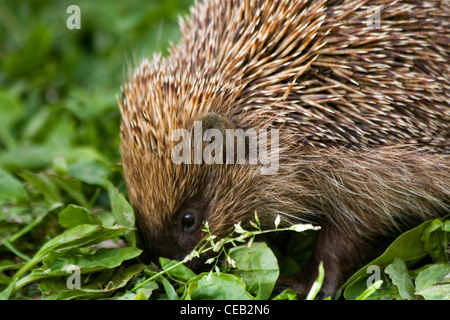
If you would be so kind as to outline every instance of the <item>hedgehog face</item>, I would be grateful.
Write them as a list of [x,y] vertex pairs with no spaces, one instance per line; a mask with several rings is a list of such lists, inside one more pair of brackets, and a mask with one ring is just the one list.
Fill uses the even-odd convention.
[[[211,204],[205,201],[205,195],[200,189],[195,186],[190,186],[188,192],[175,186],[167,195],[167,197],[161,197],[160,185],[155,183],[149,189],[145,190],[145,196],[152,200],[152,204],[151,209],[147,208],[140,208],[137,212],[139,227],[148,250],[154,261],[160,257],[164,257],[177,260],[183,260],[195,247],[205,235],[202,230],[204,221],[207,221],[211,213],[210,210]],[[166,176],[158,178],[168,182],[173,180]]]
[[[205,157],[199,164],[195,159],[195,150],[189,155],[190,163],[174,161],[174,152],[179,144],[178,140],[173,141],[173,134],[177,128],[188,131],[192,133],[188,141],[193,140],[189,145],[195,148],[195,126],[197,121],[201,121],[203,125],[200,131],[202,136],[209,130],[215,130],[226,137],[226,131],[237,128],[226,116],[219,116],[215,111],[178,118],[172,104],[167,104],[168,111],[142,98],[141,90],[138,85],[143,83],[143,79],[137,79],[135,85],[124,91],[121,107],[123,119],[121,129],[121,145],[122,163],[130,201],[134,208],[139,230],[148,254],[154,260],[163,257],[182,261],[206,235],[204,231],[204,221],[208,222],[212,234],[220,238],[228,236],[233,229],[235,224],[240,222],[246,228],[256,212],[262,221],[267,221],[273,227],[273,219],[263,219],[274,214],[273,210],[284,211],[283,206],[291,204],[280,192],[286,179],[280,179],[278,175],[264,175],[262,168],[267,168],[267,164],[253,163],[246,156],[243,163],[230,164],[211,162]],[[189,263],[190,267],[198,270],[207,256]],[[267,149],[277,155],[278,149],[272,146],[272,134]],[[250,143],[244,143],[244,154],[249,155]],[[212,145],[202,141],[200,145],[203,151]],[[229,147],[226,142],[222,141],[226,156]],[[237,152],[243,149],[236,146],[232,149]],[[238,159],[237,153],[231,156]],[[293,176],[289,170],[288,177]]]
[[[228,165],[206,164],[189,165],[172,163],[169,150],[151,155],[139,155],[128,150],[124,144],[122,148],[123,164],[130,200],[135,210],[138,225],[143,241],[152,260],[156,260],[160,257],[178,260],[183,260],[207,234],[203,231],[205,221],[209,224],[211,233],[219,237],[226,237],[233,229],[234,224],[241,221],[244,226],[254,215],[255,210],[261,205],[260,197],[263,186],[260,173],[247,165]],[[195,259],[187,265],[197,271],[201,271],[204,266],[203,262],[209,257],[205,256],[200,259]]]

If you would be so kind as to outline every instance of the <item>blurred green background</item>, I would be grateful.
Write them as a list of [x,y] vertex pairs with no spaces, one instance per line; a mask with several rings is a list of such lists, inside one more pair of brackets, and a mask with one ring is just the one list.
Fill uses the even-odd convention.
[[[105,157],[112,162],[121,161],[118,150],[119,138],[119,113],[115,96],[120,94],[120,85],[126,80],[130,69],[143,57],[152,57],[154,50],[165,53],[169,42],[177,42],[180,36],[178,24],[179,15],[185,15],[193,1],[181,0],[109,1],[31,1],[1,0],[0,5],[0,166],[11,172],[30,169],[43,169],[54,164],[55,159],[62,157],[70,162],[80,151]],[[65,12],[72,3],[78,5],[81,12],[81,29],[68,30],[65,23],[72,14]]]
[[[119,133],[120,115],[116,99],[132,68],[144,57],[151,58],[156,50],[166,54],[169,42],[176,43],[180,37],[178,19],[187,13],[193,1],[181,0],[82,1],[0,0],[0,292],[10,283],[13,272],[32,257],[43,244],[64,231],[58,223],[58,213],[69,204],[81,205],[102,218],[105,225],[114,223],[107,191],[104,187],[107,178],[123,192],[126,192],[121,172],[119,147],[120,141]],[[74,3],[80,8],[81,29],[67,29],[66,22],[74,12],[67,13],[67,8]],[[35,292],[19,292],[18,297],[34,297],[40,294]]]

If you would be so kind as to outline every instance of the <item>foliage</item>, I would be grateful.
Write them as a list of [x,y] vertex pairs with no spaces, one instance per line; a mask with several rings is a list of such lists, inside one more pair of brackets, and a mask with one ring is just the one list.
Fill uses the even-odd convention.
[[406,232],[397,238],[387,249],[384,253],[354,274],[346,283],[344,293],[345,298],[353,299],[360,295],[372,280],[384,280],[381,286],[370,299],[446,299],[450,299],[450,259],[449,254],[450,220],[440,219],[434,219],[423,223],[415,228]]

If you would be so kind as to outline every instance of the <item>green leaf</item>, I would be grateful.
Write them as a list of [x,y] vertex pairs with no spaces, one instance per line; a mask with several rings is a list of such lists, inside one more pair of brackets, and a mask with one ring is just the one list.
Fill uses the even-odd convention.
[[12,171],[25,170],[36,169],[43,168],[50,164],[54,156],[56,151],[44,145],[38,145],[28,143],[17,146],[4,152],[0,152],[0,166],[7,169]]
[[372,294],[380,288],[383,282],[382,280],[378,280],[366,289],[356,300],[365,300],[369,298]]
[[22,172],[22,173],[18,174],[25,180],[33,186],[40,192],[43,194],[46,200],[49,204],[60,203],[62,202],[58,187],[56,186],[48,175],[41,173]]
[[[103,248],[89,254],[82,254],[79,249],[69,250],[61,254],[51,252],[44,260],[44,266],[33,270],[30,274],[18,280],[15,289],[22,287],[30,283],[49,278],[50,277],[60,277],[62,276],[67,278],[71,274],[67,271],[68,266],[76,266],[79,270],[81,274],[86,273],[94,272],[102,270],[115,268],[121,265],[124,261],[132,259],[138,256],[142,251],[136,248]],[[58,280],[53,280],[48,283],[58,282]]]
[[15,287],[17,280],[18,279],[14,279],[7,287],[7,288],[0,293],[0,300],[8,300]]
[[448,243],[447,237],[450,237],[450,235],[446,235],[446,231],[444,231],[444,223],[438,219],[434,219],[430,224],[424,231],[421,239],[423,243],[423,247],[427,253],[431,256],[434,262],[443,262],[448,261],[448,252],[446,251]]
[[307,232],[298,233],[296,232],[291,235],[287,244],[284,250],[283,254],[278,254],[279,259],[278,264],[279,262],[280,273],[286,275],[294,275],[300,272],[302,268],[306,265],[312,252],[313,245],[317,232],[313,231],[305,231]]
[[233,275],[224,273],[219,274],[211,272],[209,273],[203,273],[195,278],[190,280],[187,287],[187,294],[185,298],[189,299],[198,300],[251,300],[255,299],[246,290],[246,285],[237,277]]
[[447,219],[444,223],[444,231],[446,232],[450,232],[450,218],[448,221]]
[[268,299],[271,294],[279,275],[278,263],[276,258],[265,242],[258,242],[253,244],[250,248],[245,245],[234,247],[229,252],[230,257],[236,262],[236,268],[232,272],[242,278],[243,282],[247,285],[250,293],[256,293],[258,300]]
[[[124,293],[119,293],[117,294],[113,297],[107,299],[116,300],[149,300],[152,290],[149,290],[149,293],[142,291],[136,293],[128,291],[127,291]],[[158,286],[155,287],[158,288]]]
[[[149,299],[153,292],[153,291],[158,289],[159,287],[157,282],[155,281],[150,281],[142,286],[141,288],[137,289],[136,294],[140,295],[145,297],[145,300],[146,300]],[[139,300],[137,296],[135,299],[135,300]],[[144,300],[144,299],[141,298],[140,300]]]
[[63,254],[49,255],[49,257],[44,260],[44,264],[47,269],[46,272],[64,271],[65,266],[70,265],[77,265],[82,273],[91,271],[94,269],[115,268],[121,265],[125,261],[135,258],[141,254],[143,250],[133,247],[128,247],[126,248],[100,248],[93,253],[83,254],[79,249],[69,250]]
[[174,287],[171,284],[165,277],[161,276],[162,283],[164,287],[165,291],[167,295],[168,300],[179,300],[179,298],[175,291]]
[[137,264],[129,267],[110,270],[108,272],[104,272],[98,277],[88,284],[84,283],[89,279],[85,277],[81,282],[81,289],[68,289],[65,279],[50,278],[39,282],[38,288],[45,295],[47,299],[68,300],[77,298],[90,299],[99,299],[109,296],[119,289],[124,287],[131,279],[143,271],[147,267],[142,264]]
[[412,280],[409,275],[407,267],[405,263],[402,259],[396,258],[393,263],[389,265],[385,268],[385,272],[389,275],[392,280],[393,284],[397,286],[399,291],[400,296],[404,299],[410,300],[415,299],[414,292],[414,285]]
[[19,265],[15,262],[11,260],[2,260],[4,261],[0,261],[0,272],[15,268],[16,267]]
[[14,139],[13,126],[22,115],[23,113],[23,105],[16,96],[16,95],[11,92],[0,90],[0,143],[4,143],[5,147],[11,148],[15,146],[16,142]]
[[[372,279],[364,279],[367,281],[355,281],[347,286],[344,293],[344,297],[349,300],[356,300],[363,296],[367,300],[390,300],[394,299],[399,296],[397,287],[391,283],[389,276],[383,272],[380,267],[379,272],[379,278],[371,274]],[[369,295],[365,296],[369,289],[374,287],[372,286],[379,281],[382,282],[380,287],[374,292]]]
[[[35,218],[31,221],[25,226],[17,232],[12,235],[8,238],[5,240],[12,243],[30,231],[35,227],[40,224],[43,219],[53,210],[57,208],[44,208],[34,207],[33,211]],[[0,245],[2,243],[1,239],[0,241]]]
[[50,177],[55,184],[60,188],[69,194],[73,199],[84,207],[89,207],[89,204],[83,192],[82,182],[71,177],[66,177],[54,175],[50,175]]
[[68,173],[72,176],[86,183],[94,185],[105,186],[107,183],[107,177],[111,170],[111,169],[101,162],[95,159],[83,159],[69,165],[68,166]]
[[27,200],[28,196],[26,191],[24,187],[21,182],[8,172],[0,167],[0,198],[9,201],[22,201]]
[[450,300],[450,265],[446,263],[439,263],[431,265],[425,269],[420,272],[415,281],[416,287],[416,294],[423,296],[425,299],[430,300],[438,299],[441,300]]
[[[421,237],[424,231],[432,222],[432,220],[425,222],[418,226],[402,234],[389,246],[383,254],[356,272],[346,283],[343,287],[345,288],[344,295],[345,298],[351,300],[356,299],[363,291],[367,289],[367,280],[370,275],[367,271],[370,266],[386,266],[394,261],[395,258],[400,258],[405,262],[407,266],[412,265],[427,255],[427,253],[424,249],[422,244]],[[389,292],[390,288],[386,287],[384,282],[381,288]]]
[[135,298],[132,300],[148,300],[148,297],[142,292],[137,293],[139,294],[135,294]]
[[[195,277],[196,275],[194,272],[183,264],[181,264],[176,267],[168,271],[167,273],[169,276],[186,282]],[[161,257],[159,260],[161,266],[163,270],[165,270],[178,263],[178,261],[171,260]]]
[[273,300],[296,300],[297,296],[297,294],[294,290],[290,289],[285,289],[285,290],[273,298]]
[[58,219],[61,226],[68,229],[72,228],[76,226],[86,224],[97,225],[101,225],[101,220],[91,213],[86,209],[82,207],[70,204],[63,210],[58,214]]
[[[112,213],[116,220],[119,224],[129,228],[129,229],[133,229],[135,225],[135,219],[134,212],[132,207],[125,198],[109,181],[106,181],[106,185],[111,204]],[[134,231],[130,230],[129,232],[125,233],[125,237],[129,246],[136,247],[136,237]]]
[[323,267],[323,262],[320,262],[318,269],[318,275],[311,288],[306,298],[306,300],[314,300],[319,292],[322,286],[325,274],[324,265]]
[[20,75],[25,75],[29,72],[31,72],[35,69],[42,68],[43,66],[42,61],[46,61],[46,56],[50,49],[51,34],[50,29],[42,25],[39,25],[34,27],[25,42],[22,48],[15,54],[6,56],[3,61],[3,69],[12,77]]
[[60,235],[52,239],[42,246],[40,250],[35,254],[33,258],[29,261],[16,273],[15,278],[19,277],[47,256],[51,251],[60,252],[74,248],[92,245],[114,237],[119,235],[129,229],[122,226],[104,227],[96,225],[79,225],[66,231]]

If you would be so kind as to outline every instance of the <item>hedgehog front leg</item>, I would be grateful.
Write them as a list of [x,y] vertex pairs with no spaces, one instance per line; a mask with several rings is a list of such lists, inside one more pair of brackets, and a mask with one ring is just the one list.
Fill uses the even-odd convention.
[[318,296],[319,299],[323,299],[329,296],[333,296],[349,275],[361,262],[365,260],[367,254],[371,249],[370,245],[360,237],[356,237],[340,229],[332,223],[326,222],[322,227],[318,234],[314,244],[312,255],[309,261],[299,274],[292,277],[280,279],[279,284],[290,287],[299,293],[300,297],[306,297],[312,286],[318,275],[319,262],[323,262],[325,273],[323,284]]

